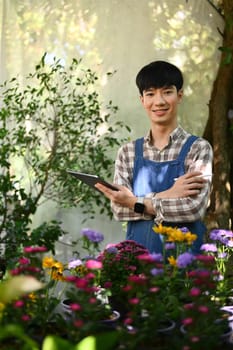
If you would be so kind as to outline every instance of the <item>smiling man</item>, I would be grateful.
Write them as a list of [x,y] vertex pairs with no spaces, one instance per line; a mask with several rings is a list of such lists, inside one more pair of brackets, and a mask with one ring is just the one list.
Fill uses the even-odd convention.
[[153,232],[153,226],[159,223],[175,227],[185,227],[198,236],[192,247],[193,253],[198,253],[203,240],[206,229],[202,221],[206,211],[209,199],[211,185],[213,152],[211,146],[205,139],[190,134],[179,125],[177,119],[178,107],[183,97],[183,76],[181,71],[171,63],[163,61],[155,61],[143,67],[137,75],[136,82],[140,95],[141,102],[150,121],[150,129],[146,136],[125,144],[119,149],[115,163],[114,184],[120,191],[113,191],[100,184],[95,185],[106,197],[110,199],[115,219],[121,221],[127,221],[127,239],[132,239],[142,244],[152,252],[162,252],[162,244],[161,237]]

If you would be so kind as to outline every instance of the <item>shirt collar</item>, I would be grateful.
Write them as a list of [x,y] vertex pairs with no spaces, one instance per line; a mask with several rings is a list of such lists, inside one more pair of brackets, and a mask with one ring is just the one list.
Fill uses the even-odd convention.
[[[169,137],[170,138],[170,142],[173,141],[177,140],[179,138],[184,135],[185,132],[184,131],[182,127],[178,126],[176,126],[178,127],[174,129],[171,133]],[[145,137],[145,139],[150,145],[152,141],[151,130],[149,130]]]

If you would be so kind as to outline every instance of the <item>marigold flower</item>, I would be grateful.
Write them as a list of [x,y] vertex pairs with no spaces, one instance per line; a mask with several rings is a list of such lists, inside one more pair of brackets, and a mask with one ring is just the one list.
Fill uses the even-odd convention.
[[175,266],[177,266],[177,262],[175,258],[173,256],[169,256],[171,257],[168,257],[168,261],[170,265]]
[[51,257],[44,257],[42,261],[42,267],[45,268],[52,268],[55,262],[55,260]]

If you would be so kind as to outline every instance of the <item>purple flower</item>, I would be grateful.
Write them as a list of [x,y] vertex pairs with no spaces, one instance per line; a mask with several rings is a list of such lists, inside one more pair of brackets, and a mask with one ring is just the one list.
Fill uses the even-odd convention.
[[219,259],[223,259],[227,257],[227,253],[225,252],[220,252],[222,253],[218,253],[218,257]]
[[82,261],[79,259],[75,260],[73,260],[68,263],[68,267],[69,269],[76,268],[78,266],[82,265]]
[[186,227],[182,227],[181,229],[180,227],[180,231],[184,233],[190,232],[190,230]]
[[155,276],[160,275],[164,273],[164,270],[163,269],[153,268],[154,269],[150,269],[152,270],[150,271],[152,276]]
[[165,246],[165,250],[170,250],[175,249],[176,246],[174,242],[170,243],[166,243]]
[[153,261],[158,262],[162,262],[163,260],[163,255],[160,253],[151,253],[150,256]]
[[118,249],[114,246],[109,246],[111,247],[106,248],[107,253],[112,254],[117,254],[118,253]]
[[177,259],[177,266],[180,268],[185,268],[190,264],[191,264],[194,259],[195,259],[194,255],[188,252],[186,252],[184,253],[179,255]]
[[81,234],[89,240],[95,243],[103,242],[104,238],[103,234],[99,232],[88,228],[84,228],[81,232]]
[[209,243],[205,244],[203,244],[200,249],[207,252],[217,252],[217,248],[216,244],[211,243],[207,244]]

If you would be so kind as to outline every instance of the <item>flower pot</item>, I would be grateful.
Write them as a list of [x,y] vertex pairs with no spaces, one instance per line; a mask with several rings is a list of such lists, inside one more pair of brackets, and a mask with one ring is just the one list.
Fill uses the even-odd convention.
[[[233,344],[233,331],[231,327],[230,326],[226,326],[226,329],[223,330],[222,334],[220,334],[220,337],[219,342],[222,343]],[[181,333],[184,335],[188,334],[188,330],[186,329],[185,325],[181,325],[180,328]],[[218,319],[220,320],[216,320],[215,323],[219,324],[222,320]]]
[[124,319],[129,311],[129,305],[123,302],[122,299],[119,298],[115,296],[109,296],[108,299],[110,305],[112,310],[115,310],[119,312],[121,320],[122,319]]
[[157,332],[161,334],[165,334],[166,335],[172,333],[172,332],[175,328],[176,326],[176,322],[172,320],[168,319],[169,320],[165,320],[161,322],[161,326],[160,324],[158,329],[157,327]]
[[105,319],[100,321],[100,323],[108,328],[115,328],[117,324],[117,322],[120,318],[120,313],[118,311],[114,310],[113,309],[112,313],[109,318]]

